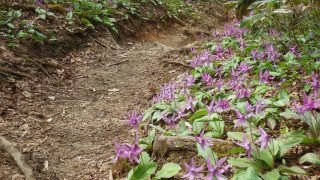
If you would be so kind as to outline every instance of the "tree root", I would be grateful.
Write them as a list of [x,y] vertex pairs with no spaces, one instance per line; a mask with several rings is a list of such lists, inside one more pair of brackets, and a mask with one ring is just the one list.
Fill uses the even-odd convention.
[[192,69],[193,67],[189,65],[182,62],[171,61],[167,60],[163,60],[162,63],[169,64],[181,65],[181,66]]
[[[171,151],[182,150],[190,150],[195,152],[197,151],[196,146],[196,140],[194,137],[190,136],[165,136],[161,135],[154,143],[153,146],[152,155],[152,159],[159,159],[161,160],[167,153]],[[218,149],[221,151],[226,151],[222,148],[225,147],[227,149],[234,145],[235,144],[231,141],[219,139],[216,139],[212,138],[211,140],[211,144],[213,144],[213,149]]]
[[0,146],[1,146],[12,156],[23,173],[24,173],[26,180],[36,180],[35,176],[34,175],[32,170],[29,165],[27,165],[25,161],[24,162],[23,157],[20,151],[17,150],[11,142],[4,138],[5,137],[0,136]]

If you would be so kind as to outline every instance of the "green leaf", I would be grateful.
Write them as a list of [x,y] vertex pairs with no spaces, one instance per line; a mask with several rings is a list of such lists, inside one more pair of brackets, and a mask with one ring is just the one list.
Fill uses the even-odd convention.
[[289,167],[283,166],[282,165],[278,167],[279,172],[281,173],[285,173],[300,174],[307,174],[307,172],[306,172],[302,169],[296,166]]
[[279,169],[275,169],[271,171],[266,173],[263,175],[262,176],[264,180],[278,180],[281,176],[278,170]]
[[157,172],[155,178],[158,179],[166,178],[170,178],[176,175],[181,169],[181,168],[178,164],[172,163],[167,163],[165,164],[164,164],[161,170]]
[[259,152],[259,153],[261,160],[262,160],[271,168],[272,168],[274,164],[274,160],[272,156],[269,151],[268,151],[264,149]]
[[279,115],[287,119],[300,119],[300,118],[297,113],[294,112],[287,108],[285,111],[285,112],[280,113]]
[[25,38],[29,35],[26,33],[22,30],[20,30],[16,36],[18,38]]
[[212,161],[210,162],[215,162],[216,158],[217,160],[217,155],[214,153],[210,147],[205,147],[203,150],[199,144],[198,142],[196,145],[198,153],[198,155],[202,157],[206,160],[209,158]]
[[258,174],[258,173],[254,168],[250,167],[248,168],[244,171],[240,171],[239,173],[236,173],[234,177],[233,176],[231,180],[261,180],[261,179]]
[[247,168],[253,166],[254,166],[254,164],[253,160],[252,160],[245,158],[229,158],[228,163],[232,165],[233,166],[235,166],[241,168]]
[[150,159],[150,157],[148,153],[144,151],[143,151],[140,156],[140,158],[139,162],[144,164],[149,163]]
[[83,24],[87,27],[89,27],[93,29],[94,27],[92,23],[86,18],[82,18],[80,19],[82,24]]
[[208,113],[207,109],[201,109],[197,111],[189,118],[189,121],[194,121],[192,120],[198,119],[204,116],[208,115]]
[[227,135],[230,139],[238,141],[242,141],[243,133],[241,132],[228,132]]
[[274,102],[273,104],[278,107],[282,107],[290,104],[290,99],[288,94],[287,91],[283,90],[281,90],[278,94],[278,101]]
[[144,164],[140,164],[133,170],[132,177],[131,175],[130,180],[144,180],[151,177],[151,175],[155,172],[156,168],[156,164],[155,162],[152,162]]
[[308,153],[304,155],[300,158],[299,163],[301,164],[307,162],[312,163],[318,165],[320,165],[320,162],[319,155],[315,153]]

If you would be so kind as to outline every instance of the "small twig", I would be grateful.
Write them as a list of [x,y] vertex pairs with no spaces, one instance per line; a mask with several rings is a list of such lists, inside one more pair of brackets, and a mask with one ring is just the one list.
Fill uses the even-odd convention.
[[35,178],[32,170],[30,166],[26,164],[20,151],[17,150],[11,142],[4,138],[5,137],[0,136],[0,146],[4,147],[4,148],[14,159],[21,170],[24,174],[26,178],[26,180],[36,180],[36,178]]
[[28,58],[25,59],[28,61],[29,61],[37,66],[47,77],[51,77],[51,76],[45,68],[38,62]]
[[111,64],[106,67],[109,67],[121,64],[126,62],[130,60],[127,59],[125,60]]
[[33,78],[29,75],[21,72],[14,71],[9,69],[3,68],[0,67],[0,71],[10,73],[8,74],[12,74],[20,77],[26,77],[31,79]]
[[97,43],[106,48],[110,47],[109,46],[102,42],[97,39],[90,36],[89,37]]
[[184,67],[192,69],[192,68],[194,68],[189,65],[182,62],[171,61],[167,60],[163,60],[162,62],[168,64],[172,64],[184,66]]

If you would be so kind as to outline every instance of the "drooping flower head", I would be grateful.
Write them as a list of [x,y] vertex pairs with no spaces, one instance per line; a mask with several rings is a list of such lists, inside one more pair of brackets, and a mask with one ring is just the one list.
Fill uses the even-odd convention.
[[206,137],[208,138],[204,137],[204,130],[202,130],[200,134],[200,135],[195,137],[197,143],[199,143],[201,148],[204,150],[206,146],[211,146],[211,144],[210,139],[212,138]]
[[197,178],[203,178],[203,174],[200,172],[203,170],[203,166],[196,167],[195,162],[193,158],[192,157],[190,165],[185,163],[184,165],[185,167],[188,171],[189,172],[182,177],[182,178],[189,179],[189,180],[193,180]]
[[133,111],[134,112],[129,113],[131,112],[128,113],[128,117],[130,125],[136,128],[138,128],[139,124],[143,117],[142,115],[138,115],[137,112]]
[[213,99],[212,99],[209,105],[210,106],[206,106],[208,113],[208,117],[210,117],[215,110],[216,110],[214,104],[215,104],[215,100]]
[[261,143],[261,149],[266,149],[268,146],[268,144],[270,140],[270,138],[264,130],[263,128],[259,127],[260,136],[258,140],[257,139],[256,143]]
[[246,123],[247,118],[246,115],[241,114],[240,111],[236,110],[235,111],[237,117],[237,121],[238,120],[234,127],[235,128],[236,128],[240,126],[246,127],[247,126]]
[[206,178],[208,180],[213,180],[211,179],[216,178],[218,180],[226,180],[227,178],[222,175],[225,172],[231,167],[230,165],[222,166],[225,162],[227,159],[225,156],[224,158],[218,159],[215,164],[216,165],[212,165],[212,163],[210,159],[208,157],[207,163],[207,167],[209,172]]
[[206,83],[207,86],[209,86],[213,84],[213,80],[210,74],[206,73],[205,72],[202,76],[202,80]]
[[249,159],[251,157],[252,149],[251,145],[247,138],[246,134],[243,134],[242,140],[241,144],[240,142],[235,142],[236,144],[242,147],[246,150],[246,155]]
[[116,160],[117,160],[122,157],[123,158],[128,158],[130,162],[134,162],[138,163],[139,161],[139,156],[143,150],[139,145],[137,140],[134,144],[127,144],[119,145],[121,144],[116,144]]

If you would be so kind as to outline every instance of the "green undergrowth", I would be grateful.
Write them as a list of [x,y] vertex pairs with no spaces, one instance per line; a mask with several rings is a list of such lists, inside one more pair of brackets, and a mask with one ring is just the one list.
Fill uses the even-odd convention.
[[187,4],[182,0],[123,0],[115,0],[111,1],[107,0],[100,1],[88,0],[74,0],[70,1],[60,0],[37,0],[31,3],[26,2],[24,3],[14,5],[2,3],[0,9],[0,37],[4,39],[6,44],[11,47],[17,46],[19,41],[24,41],[29,40],[41,42],[46,41],[55,41],[59,38],[59,34],[61,31],[67,33],[82,32],[88,29],[93,29],[99,25],[103,25],[109,28],[114,33],[118,33],[117,21],[125,21],[131,18],[143,21],[154,20],[159,20],[159,22],[168,18],[174,18],[178,19],[182,16],[188,16],[192,11],[191,5]]
[[[231,25],[226,25],[223,31],[219,32],[213,31],[213,37],[204,40],[203,48],[197,49],[191,49],[193,56],[189,64],[194,68],[189,75],[179,77],[177,81],[168,83],[162,86],[158,95],[154,97],[154,104],[140,115],[137,111],[129,113],[129,121],[136,131],[136,141],[132,144],[116,144],[116,159],[126,159],[131,166],[128,172],[127,179],[162,179],[174,177],[180,179],[238,179],[263,179],[267,180],[290,179],[296,175],[310,177],[319,174],[320,116],[320,49],[319,42],[320,38],[319,17],[320,10],[318,4],[311,1],[291,1],[265,0],[256,2],[247,7],[252,11],[240,22],[236,22]],[[159,137],[180,137],[176,139],[194,138],[194,146],[196,150],[194,154],[197,158],[177,160],[166,161],[166,153],[159,157],[151,156],[154,151],[154,145]],[[168,148],[168,144],[163,146],[163,152],[170,153],[175,147]],[[184,152],[181,143],[175,141],[183,157]]]

